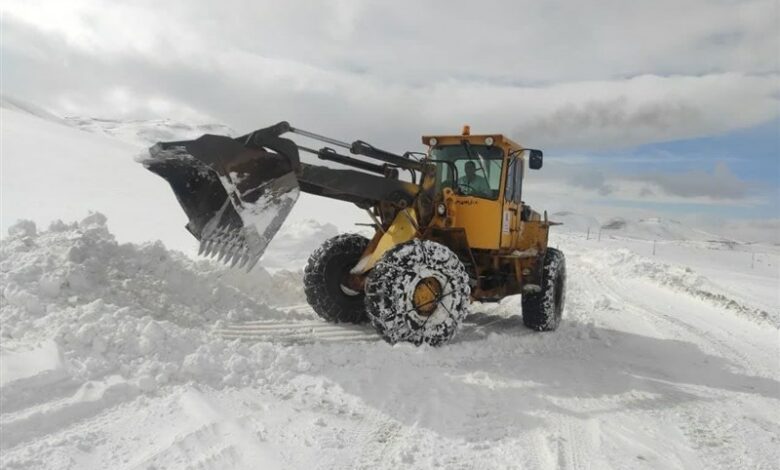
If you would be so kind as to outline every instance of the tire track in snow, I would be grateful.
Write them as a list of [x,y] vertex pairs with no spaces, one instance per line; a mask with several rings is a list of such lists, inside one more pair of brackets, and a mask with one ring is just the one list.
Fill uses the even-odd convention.
[[[657,380],[660,394],[674,412],[670,414],[659,408],[651,409],[649,419],[658,420],[658,427],[663,429],[664,423],[674,423],[677,430],[689,440],[687,447],[693,450],[699,460],[697,466],[732,468],[773,468],[765,446],[772,446],[767,437],[775,434],[767,429],[778,413],[760,413],[752,420],[744,420],[743,413],[755,413],[754,409],[776,409],[780,394],[777,378],[776,331],[751,321],[722,306],[710,303],[694,295],[640,278],[619,278],[586,255],[577,257],[579,269],[577,276],[583,279],[588,290],[594,293],[594,307],[598,307],[598,295],[605,296],[607,310],[620,315],[605,315],[596,308],[594,312],[598,321],[620,331],[628,324],[635,328],[644,322],[666,338],[695,345],[705,354],[702,374],[693,369],[688,372],[685,364],[669,368],[663,364],[638,366],[637,374],[642,374],[642,367],[655,367],[665,375],[670,374],[667,381],[652,375],[643,380]],[[707,366],[707,354],[724,360],[721,366]],[[692,462],[682,455],[681,466],[688,466]],[[677,393],[686,394],[679,401],[673,396]],[[681,362],[690,358],[680,357]]]
[[256,322],[233,323],[215,329],[214,334],[228,340],[237,339],[244,341],[265,341],[275,343],[300,344],[339,342],[373,342],[381,339],[376,333],[372,327],[365,325],[333,324],[322,321],[290,322],[270,321],[254,321]]
[[21,410],[15,413],[4,413],[0,422],[2,430],[2,439],[0,439],[0,449],[6,450],[25,442],[59,432],[83,421],[87,421],[108,409],[133,399],[138,396],[141,392],[136,386],[114,377],[103,383],[87,382],[73,395],[64,399],[41,403],[32,407]]

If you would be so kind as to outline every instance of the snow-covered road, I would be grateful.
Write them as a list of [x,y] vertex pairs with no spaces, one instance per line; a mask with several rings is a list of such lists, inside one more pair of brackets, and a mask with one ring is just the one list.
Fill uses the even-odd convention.
[[[619,239],[597,244],[576,234],[558,235],[555,241],[566,254],[569,273],[565,321],[557,332],[538,334],[521,327],[519,299],[477,306],[454,342],[442,348],[392,346],[377,340],[369,328],[322,324],[305,305],[294,285],[296,273],[256,274],[252,282],[153,245],[117,245],[100,217],[93,215],[78,225],[56,224],[48,232],[21,225],[3,248],[0,266],[6,301],[2,308],[2,468],[544,468],[775,468],[780,460],[780,378],[778,360],[777,304],[771,296],[754,300],[729,294],[691,268],[639,255]],[[777,283],[776,268],[769,266],[758,274]],[[722,257],[712,251],[708,266],[713,269]],[[276,299],[286,299],[284,308],[266,307]],[[777,254],[768,253],[766,259],[777,267]]]

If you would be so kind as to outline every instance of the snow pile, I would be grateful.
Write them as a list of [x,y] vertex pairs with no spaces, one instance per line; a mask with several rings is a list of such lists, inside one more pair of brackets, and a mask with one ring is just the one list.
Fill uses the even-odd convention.
[[[53,339],[68,377],[80,380],[91,380],[116,374],[136,381],[142,390],[150,390],[174,380],[198,379],[217,386],[236,382],[240,371],[242,380],[251,381],[255,375],[243,371],[249,354],[265,354],[260,346],[253,351],[237,343],[228,343],[209,334],[210,327],[224,321],[291,318],[288,314],[270,308],[251,293],[268,291],[270,284],[255,284],[250,291],[223,281],[224,269],[208,262],[195,262],[181,254],[168,251],[158,242],[144,245],[118,244],[106,228],[106,217],[95,212],[77,224],[54,222],[47,231],[38,232],[33,222],[23,221],[12,226],[0,252],[0,283],[3,287],[3,304],[0,310],[0,333],[5,347],[24,351]],[[4,400],[14,400],[13,386],[4,390]]]
[[606,261],[606,265],[611,267],[617,275],[645,278],[657,283],[705,300],[727,309],[761,322],[767,322],[776,328],[780,328],[780,312],[770,312],[747,304],[742,301],[732,297],[712,283],[708,278],[699,274],[688,266],[680,266],[657,262],[644,257],[624,248],[614,250],[601,250],[589,254],[585,258],[591,258],[603,256]]

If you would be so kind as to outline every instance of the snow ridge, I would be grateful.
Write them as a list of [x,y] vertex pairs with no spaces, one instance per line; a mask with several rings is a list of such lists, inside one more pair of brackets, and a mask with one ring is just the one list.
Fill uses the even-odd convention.
[[675,266],[650,260],[627,249],[622,248],[615,250],[594,252],[587,257],[593,260],[596,254],[603,256],[607,265],[614,269],[616,273],[625,276],[645,278],[659,284],[704,300],[744,316],[754,321],[769,324],[776,328],[780,328],[780,312],[771,312],[749,305],[728,295],[716,286],[708,279],[689,267]]

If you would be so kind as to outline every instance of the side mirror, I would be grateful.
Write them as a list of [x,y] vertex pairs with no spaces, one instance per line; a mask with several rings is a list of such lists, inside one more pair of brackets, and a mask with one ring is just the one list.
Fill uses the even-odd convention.
[[543,164],[543,151],[536,149],[527,149],[528,155],[529,168],[535,170],[541,169]]

